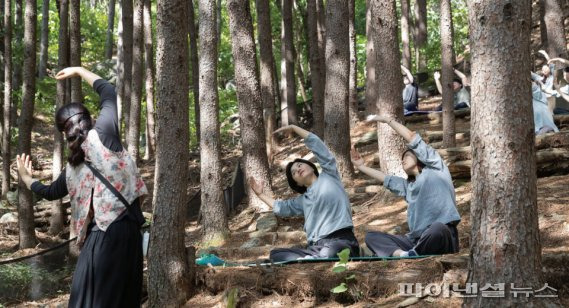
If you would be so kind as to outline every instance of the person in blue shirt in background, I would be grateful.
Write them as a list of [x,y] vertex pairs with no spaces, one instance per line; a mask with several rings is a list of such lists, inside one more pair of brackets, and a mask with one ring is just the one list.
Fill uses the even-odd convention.
[[405,198],[408,204],[407,217],[410,232],[404,236],[400,235],[393,235],[381,232],[367,232],[365,240],[367,247],[376,255],[382,257],[404,257],[420,255],[441,254],[458,252],[459,248],[458,232],[456,227],[460,221],[460,217],[456,207],[455,192],[450,172],[439,154],[424,142],[419,135],[393,119],[385,116],[371,115],[368,120],[387,124],[403,137],[408,144],[408,148],[402,155],[402,166],[407,175],[407,179],[397,176],[387,175],[380,171],[365,166],[363,160],[358,152],[352,147],[352,161],[355,167],[362,172],[382,182],[384,186],[392,192]]
[[258,183],[252,177],[248,180],[253,190],[261,200],[273,208],[274,214],[278,216],[305,216],[304,229],[307,235],[308,245],[305,249],[297,248],[281,248],[273,249],[270,253],[270,259],[274,262],[294,260],[306,258],[335,258],[339,252],[346,248],[350,248],[350,257],[359,256],[359,244],[353,232],[353,226],[350,203],[337,168],[335,158],[319,137],[295,125],[288,125],[275,131],[274,134],[285,132],[293,132],[303,138],[306,145],[314,154],[322,169],[321,174],[314,164],[307,160],[297,159],[287,164],[286,171],[287,180],[291,189],[302,195],[286,200],[275,200],[264,192],[262,183]]

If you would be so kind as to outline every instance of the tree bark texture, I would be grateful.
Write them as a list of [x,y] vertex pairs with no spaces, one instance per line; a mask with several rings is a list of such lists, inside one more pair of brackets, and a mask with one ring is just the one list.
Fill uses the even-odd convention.
[[10,163],[6,163],[11,161],[11,146],[10,142],[11,138],[11,117],[12,95],[12,82],[11,78],[12,74],[12,17],[11,0],[5,0],[4,3],[4,55],[4,90],[2,134],[2,158],[3,162],[2,173],[2,197],[5,198],[10,189],[10,184],[11,180],[10,173]]
[[206,238],[211,239],[228,231],[228,223],[222,188],[222,171],[219,113],[219,104],[217,78],[218,41],[216,9],[216,0],[199,0],[199,34],[200,40],[199,49],[199,80],[200,128],[200,160],[202,219],[203,233]]
[[567,58],[567,43],[565,33],[563,9],[560,4],[560,0],[544,0],[545,12],[544,16],[547,34],[547,51],[550,57],[553,58],[558,57]]
[[441,53],[442,57],[441,62],[442,67],[441,70],[442,98],[443,114],[443,147],[454,147],[456,144],[455,133],[454,100],[453,79],[454,74],[453,67],[454,63],[453,42],[453,26],[450,0],[441,0],[440,3],[441,16],[440,23],[441,49]]
[[372,20],[371,9],[371,0],[367,0],[366,3],[366,74],[366,86],[365,91],[366,111],[367,114],[373,114],[377,113],[377,93],[376,64],[376,55],[374,39],[375,35],[374,33],[375,27],[371,24]]
[[[70,0],[70,26],[69,30],[70,40],[70,66],[81,66],[81,36],[80,5],[80,0]],[[71,102],[78,102],[82,103],[83,101],[81,78],[79,77],[75,77],[71,79]]]
[[414,16],[415,18],[413,26],[413,33],[414,45],[416,56],[416,63],[418,72],[424,72],[427,68],[426,58],[424,54],[420,50],[427,42],[428,37],[427,34],[427,0],[415,0],[414,7]]
[[[543,287],[540,238],[538,225],[536,168],[534,127],[532,119],[531,86],[528,80],[531,64],[530,58],[531,0],[514,1],[504,0],[478,0],[468,2],[472,67],[472,120],[471,124],[472,166],[472,195],[471,207],[472,233],[468,282],[475,282],[480,286],[490,283],[505,283],[505,296],[498,298],[486,298],[479,296],[465,299],[464,307],[555,307],[557,298],[514,298],[510,292],[510,284],[538,289]],[[504,74],[494,74],[497,70],[512,78],[503,78]]]
[[189,133],[189,114],[188,93],[189,89],[188,58],[188,46],[186,4],[184,0],[157,0],[157,53],[156,57],[157,69],[157,147],[155,172],[153,229],[151,233],[148,262],[149,278],[149,307],[161,307],[182,306],[187,300],[192,291],[193,285],[189,278],[189,270],[184,242],[184,228],[188,198],[187,188],[188,184],[188,173],[187,164],[189,157],[188,147]]
[[147,140],[146,145],[147,149],[145,155],[146,160],[155,157],[156,146],[155,123],[155,104],[154,100],[155,92],[154,94],[155,72],[154,60],[153,43],[152,27],[151,10],[151,0],[144,0],[144,10],[143,14],[144,24],[144,45],[145,67],[145,82],[146,104],[146,136]]
[[[69,47],[68,27],[69,5],[68,0],[59,0],[59,16],[60,20],[59,27],[58,54],[58,70],[62,70],[69,65],[68,51]],[[63,160],[64,148],[63,135],[54,126],[54,148],[52,164],[52,179],[56,180],[60,173],[63,167]],[[48,232],[52,235],[56,235],[63,231],[65,219],[65,209],[63,208],[61,200],[54,200],[51,205],[51,211],[50,224]],[[68,98],[66,95],[66,80],[57,81],[56,88],[56,110],[68,102]]]
[[132,88],[130,108],[130,114],[129,118],[130,122],[128,126],[129,130],[127,137],[128,150],[131,156],[135,161],[139,161],[139,148],[140,126],[141,112],[142,90],[143,66],[144,34],[143,24],[144,20],[143,16],[144,6],[144,0],[134,0],[133,29],[133,42],[132,65]]
[[357,83],[357,41],[355,23],[355,8],[356,0],[349,0],[348,7],[349,5],[349,51],[350,55],[349,84],[349,121],[350,127],[355,127],[358,121],[358,106]]
[[[378,91],[377,96],[376,106],[378,113],[392,117],[402,124],[403,118],[402,91],[403,87],[400,64],[401,55],[399,50],[398,37],[398,23],[396,11],[396,5],[394,0],[370,0],[371,10],[371,23],[374,28],[373,33],[373,39],[376,44],[375,48],[376,64],[375,66],[376,72],[382,71],[381,78],[377,78],[376,87]],[[378,124],[378,141],[380,162],[381,170],[387,174],[405,176],[401,162],[401,155],[404,149],[403,139],[392,129],[386,124]]]
[[317,0],[307,0],[307,10],[308,38],[310,74],[312,91],[313,132],[319,136],[324,136],[324,110],[323,93],[325,82],[322,71],[324,71],[324,65],[321,56],[319,42],[318,19]]
[[427,41],[428,36],[427,35],[427,0],[415,0],[414,7],[414,15],[415,19],[414,26],[414,41],[415,45],[421,47],[425,45]]
[[195,22],[193,1],[188,1],[188,17],[190,48],[190,60],[192,72],[192,89],[194,100],[194,114],[195,116],[194,121],[196,129],[196,138],[198,145],[200,142],[200,119],[199,96],[199,65],[198,56],[197,35],[197,31]]
[[122,53],[121,66],[119,70],[119,82],[120,88],[119,93],[122,93],[122,96],[119,95],[120,106],[122,110],[118,115],[123,117],[125,128],[125,139],[128,140],[128,136],[130,120],[130,106],[132,91],[132,65],[133,59],[132,55],[133,51],[133,0],[121,0],[121,12],[122,34]]
[[[15,0],[14,7],[15,5],[15,12],[13,29],[15,38],[14,43],[14,49],[19,51],[23,43],[24,30],[23,13],[23,0]],[[21,57],[18,57],[13,60],[13,68],[12,83],[14,91],[16,91],[20,89],[22,85],[22,61]],[[12,122],[16,124],[17,114],[17,104],[16,100],[12,99],[13,106],[12,107]]]
[[115,5],[116,1],[114,0],[109,0],[108,3],[108,23],[106,35],[105,48],[105,59],[109,59],[109,61],[112,57],[113,49],[113,37],[114,27],[115,9]]
[[344,180],[352,180],[354,173],[350,158],[350,135],[348,102],[349,86],[349,72],[350,68],[349,57],[349,28],[347,15],[349,17],[348,0],[328,0],[326,10],[326,75],[325,94],[324,98],[325,102],[325,124],[324,139],[331,152],[336,158],[338,169]]
[[[36,51],[36,43],[37,5],[36,0],[25,0],[25,7],[24,34],[24,54],[23,79],[22,108],[19,121],[18,153],[23,153],[30,154],[31,146],[31,133],[33,125],[33,115],[35,95]],[[35,246],[37,242],[35,234],[33,202],[32,193],[20,179],[19,184],[19,204],[18,208],[19,220],[19,231],[20,249],[31,248]]]
[[[253,178],[264,184],[265,192],[271,194],[271,181],[264,139],[264,125],[262,120],[263,104],[260,94],[260,88],[256,57],[256,49],[253,34],[253,27],[250,9],[249,0],[228,0],[227,5],[229,18],[231,38],[237,88],[237,96],[239,104],[240,125],[243,155],[243,165],[245,173],[245,178]],[[266,204],[256,196],[251,187],[247,187],[247,193],[249,197],[249,205],[262,209],[267,209]]]
[[276,83],[273,77],[277,74],[274,71],[275,63],[273,54],[272,39],[272,33],[270,9],[270,5],[269,0],[256,0],[257,21],[260,58],[259,63],[261,95],[263,102],[263,118],[265,126],[265,143],[267,151],[267,156],[270,163],[272,160],[273,139],[272,134],[275,129],[275,105],[276,107],[275,97],[278,92],[274,86]]
[[294,59],[292,7],[292,0],[280,0],[282,3],[282,18],[281,41],[281,115],[281,126],[284,126],[297,123],[296,114],[296,92],[294,72]]
[[40,57],[38,67],[38,78],[42,79],[42,78],[46,76],[47,69],[48,53],[48,49],[49,41],[48,43],[49,25],[49,0],[43,0],[42,7],[42,19],[40,45]]
[[411,23],[410,18],[410,0],[401,0],[401,28],[402,50],[402,65],[412,71],[411,49],[410,44],[410,27]]

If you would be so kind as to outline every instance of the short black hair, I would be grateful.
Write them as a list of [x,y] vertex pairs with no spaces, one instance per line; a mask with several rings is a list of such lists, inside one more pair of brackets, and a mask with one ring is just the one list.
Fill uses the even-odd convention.
[[292,190],[293,190],[301,194],[305,193],[307,189],[307,188],[298,184],[293,178],[291,168],[292,170],[292,165],[297,162],[299,162],[304,163],[308,165],[314,170],[314,174],[319,177],[319,173],[318,170],[315,165],[311,162],[303,159],[298,158],[293,161],[288,163],[286,169],[286,175],[288,183]]
[[569,66],[568,66],[564,68],[564,72],[568,72],[569,74]]
[[[409,149],[408,149],[404,151],[401,157],[402,161],[403,160],[405,156],[408,152],[412,153],[415,157],[417,157],[416,155],[413,150]],[[418,157],[417,159],[417,164],[421,169],[425,167],[425,164],[419,160],[418,161]]]
[[462,80],[458,78],[454,78],[453,81],[454,82],[456,82],[460,84],[461,85],[463,85]]

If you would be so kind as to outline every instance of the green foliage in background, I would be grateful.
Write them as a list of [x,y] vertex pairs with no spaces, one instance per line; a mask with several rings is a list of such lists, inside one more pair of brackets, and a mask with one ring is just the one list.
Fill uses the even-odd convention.
[[[221,30],[219,42],[218,73],[219,100],[222,137],[224,144],[236,144],[236,138],[233,133],[234,125],[226,120],[239,111],[234,86],[234,70],[226,0],[221,0]],[[111,79],[115,73],[113,67],[114,63],[103,59],[108,14],[106,5],[89,6],[88,2],[81,1],[81,10],[82,62],[84,66],[93,69],[103,77]],[[301,65],[304,72],[307,99],[311,101],[310,73],[307,36],[305,32],[298,35],[298,30],[307,31],[306,0],[298,0],[293,8],[294,32],[294,41],[296,52],[301,54]],[[428,41],[421,51],[426,57],[429,73],[440,69],[440,9],[438,1],[428,1]],[[466,0],[452,0],[455,53],[459,59],[468,58],[467,50],[468,40],[468,21]],[[355,25],[356,29],[358,70],[358,87],[365,86],[366,76],[365,72],[366,50],[366,0],[356,0]],[[49,77],[37,81],[36,111],[52,116],[55,111],[56,86],[54,80]],[[57,70],[59,19],[55,1],[50,1],[49,20],[49,57],[48,65],[49,75],[53,76]],[[280,80],[281,40],[281,14],[280,7],[276,1],[270,1],[273,43],[273,51],[277,75]],[[98,97],[91,88],[83,84],[83,91],[88,108],[97,116]],[[193,95],[190,90],[188,94],[190,105],[190,147],[197,148],[195,129]],[[21,63],[23,54],[21,41],[14,39],[14,61]],[[251,11],[255,34],[257,40],[257,18],[254,0],[251,4]],[[120,7],[117,2],[115,18],[114,39],[116,43]],[[41,27],[41,8],[42,2],[38,2],[38,41]],[[15,103],[21,104],[21,90],[14,90]],[[297,102],[300,106],[304,103],[297,84]],[[199,21],[197,2],[194,6],[196,25]],[[22,31],[21,25],[15,25],[15,32]],[[156,7],[153,6],[153,17],[155,22]],[[144,135],[145,126],[141,124],[141,134]],[[142,113],[142,123],[145,123],[145,112]],[[141,109],[145,111],[145,100]],[[415,1],[411,0],[411,9]],[[417,72],[414,64],[413,72]]]

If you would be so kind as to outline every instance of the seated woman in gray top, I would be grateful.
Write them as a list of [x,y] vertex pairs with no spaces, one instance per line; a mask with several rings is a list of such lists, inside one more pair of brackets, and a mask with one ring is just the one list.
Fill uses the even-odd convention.
[[392,119],[384,116],[372,115],[367,118],[371,121],[376,121],[387,124],[402,136],[408,143],[408,149],[402,154],[402,166],[407,175],[407,179],[396,176],[387,175],[380,171],[365,166],[362,158],[356,150],[352,148],[352,162],[360,171],[383,182],[384,186],[392,192],[405,198],[408,204],[407,217],[410,232],[404,236],[400,235],[393,235],[381,232],[367,232],[365,240],[367,247],[378,256],[391,256],[402,257],[420,255],[454,253],[459,250],[458,234],[456,226],[460,221],[460,217],[456,208],[455,193],[450,173],[447,167],[438,153],[424,142],[419,135]]
[[418,103],[418,86],[414,79],[413,75],[411,73],[405,66],[401,65],[401,69],[405,74],[403,81],[405,86],[402,93],[404,108],[405,112],[417,111]]
[[[453,79],[452,87],[454,94],[453,98],[455,110],[467,108],[470,108],[470,93],[467,87],[467,77],[461,72],[455,69],[454,71],[460,78]],[[438,91],[442,94],[442,85],[440,80],[441,76],[439,72],[435,72],[434,77],[436,85]],[[442,103],[434,110],[438,111],[442,111]]]
[[359,256],[359,245],[354,235],[350,203],[337,169],[335,158],[321,140],[315,135],[295,125],[289,125],[276,130],[275,134],[291,130],[304,139],[306,145],[314,154],[322,169],[322,173],[319,173],[315,165],[308,161],[301,159],[297,159],[287,165],[286,170],[287,178],[290,188],[302,195],[286,200],[275,200],[263,192],[263,186],[252,178],[248,179],[253,190],[261,200],[273,208],[273,212],[278,216],[304,216],[305,220],[304,227],[307,237],[308,243],[307,249],[293,248],[280,248],[270,251],[270,259],[275,262],[293,260],[304,258],[327,258],[336,257],[337,253],[346,248],[351,250],[351,256]]

